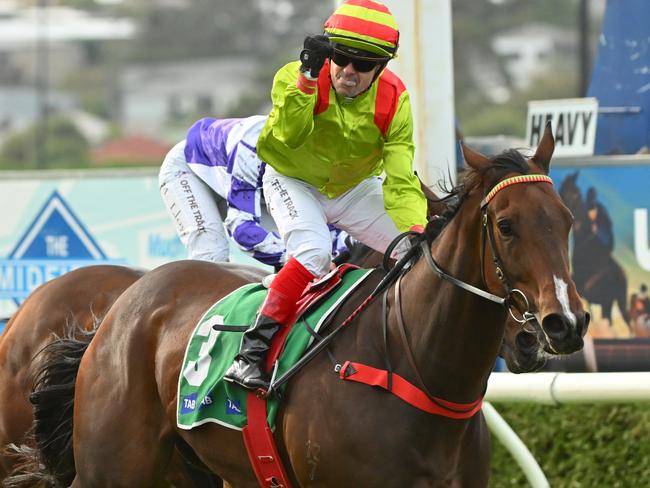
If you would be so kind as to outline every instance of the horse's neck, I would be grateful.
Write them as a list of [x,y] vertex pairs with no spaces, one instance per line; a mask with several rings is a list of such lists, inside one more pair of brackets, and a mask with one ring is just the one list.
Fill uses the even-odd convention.
[[[444,396],[456,401],[471,401],[483,392],[486,380],[493,366],[503,334],[505,312],[503,308],[443,280],[434,274],[423,256],[402,281],[402,304],[404,319],[416,361],[429,390],[435,395]],[[477,287],[483,288],[481,277],[481,227],[476,202],[476,210],[466,207],[448,226],[433,246],[433,255],[437,263],[451,275]],[[485,258],[491,262],[489,250]],[[497,288],[496,293],[503,295],[503,291]]]

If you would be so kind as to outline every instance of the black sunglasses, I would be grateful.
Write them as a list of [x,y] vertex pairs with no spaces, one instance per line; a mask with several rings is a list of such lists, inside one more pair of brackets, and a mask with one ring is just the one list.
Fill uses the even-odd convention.
[[352,63],[353,67],[356,71],[365,73],[371,71],[384,60],[363,59],[352,57],[335,50],[331,57],[332,61],[336,64],[341,67],[345,67]]

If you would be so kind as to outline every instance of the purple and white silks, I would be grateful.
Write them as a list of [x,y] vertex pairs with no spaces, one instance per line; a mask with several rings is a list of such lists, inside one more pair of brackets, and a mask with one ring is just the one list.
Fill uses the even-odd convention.
[[[286,259],[286,252],[284,244],[278,234],[264,228],[261,223],[262,179],[266,165],[258,158],[256,151],[257,140],[268,116],[253,116],[245,119],[224,119],[204,118],[197,121],[189,130],[186,137],[185,158],[191,170],[213,190],[227,200],[228,210],[224,224],[229,234],[242,250],[261,262],[273,266],[282,265]],[[330,225],[330,232],[332,236],[332,255],[335,256],[347,249],[344,240],[347,234]]]
[[285,247],[279,235],[263,228],[261,224],[261,182],[264,170],[264,165],[257,156],[255,147],[261,130],[266,120],[267,116],[255,116],[243,119],[224,119],[204,118],[197,121],[189,130],[186,138],[185,155],[189,168],[213,190],[227,200],[228,209],[224,224],[229,234],[241,249],[263,263],[273,266],[282,264],[285,260]]

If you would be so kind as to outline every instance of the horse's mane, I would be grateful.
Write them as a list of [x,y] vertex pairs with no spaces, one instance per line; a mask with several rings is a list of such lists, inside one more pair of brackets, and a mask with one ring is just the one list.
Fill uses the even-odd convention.
[[432,243],[458,212],[460,207],[467,196],[478,190],[482,191],[484,195],[499,181],[509,173],[528,174],[530,170],[529,163],[519,150],[509,149],[489,158],[492,164],[478,170],[471,168],[464,171],[460,183],[450,189],[444,187],[444,183],[440,185],[448,195],[437,200],[445,203],[445,209],[443,213],[430,220],[426,227],[425,232],[428,242]]

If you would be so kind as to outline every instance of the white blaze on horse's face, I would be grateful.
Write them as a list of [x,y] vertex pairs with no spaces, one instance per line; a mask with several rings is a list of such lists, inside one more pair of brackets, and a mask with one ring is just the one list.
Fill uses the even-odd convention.
[[566,282],[560,278],[554,275],[553,277],[555,286],[556,296],[561,306],[564,313],[570,321],[573,326],[576,327],[576,318],[575,314],[571,310],[569,301],[568,290],[568,286]]

